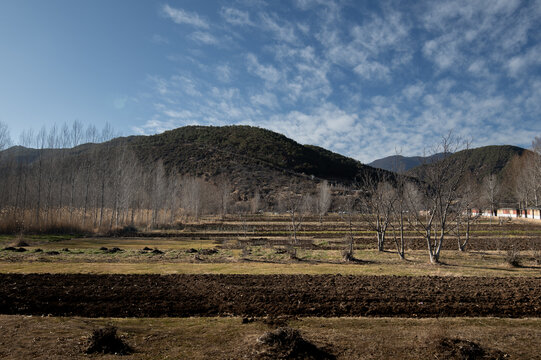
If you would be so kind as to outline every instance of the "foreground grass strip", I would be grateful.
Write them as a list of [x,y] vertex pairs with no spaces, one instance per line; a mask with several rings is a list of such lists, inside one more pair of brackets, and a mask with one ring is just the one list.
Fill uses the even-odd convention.
[[435,266],[428,263],[414,263],[410,264],[384,263],[375,262],[363,264],[344,264],[303,262],[286,264],[257,262],[209,263],[175,263],[159,262],[149,263],[93,262],[0,262],[0,273],[10,273],[29,274],[33,273],[104,274],[243,274],[262,275],[285,274],[307,274],[311,275],[326,274],[359,275],[436,276],[481,276],[504,277],[526,277],[539,276],[539,267],[523,267],[513,268],[504,264],[496,265],[469,265],[465,266],[455,265],[439,265]]
[[[42,358],[85,359],[89,358],[83,352],[85,342],[92,331],[108,324],[117,326],[120,333],[135,350],[134,354],[121,357],[126,360],[167,358],[182,359],[234,359],[245,358],[256,342],[257,338],[271,329],[260,321],[244,324],[239,317],[221,318],[158,318],[136,319],[102,318],[97,319],[74,317],[36,317],[0,315],[0,358],[19,359]],[[541,341],[541,319],[455,318],[421,319],[380,318],[318,318],[310,317],[290,321],[289,326],[300,330],[303,337],[320,346],[328,348],[339,359],[435,359],[433,345],[441,338],[459,338],[477,342],[484,348],[495,348],[509,354],[511,359],[539,359],[538,345]]]

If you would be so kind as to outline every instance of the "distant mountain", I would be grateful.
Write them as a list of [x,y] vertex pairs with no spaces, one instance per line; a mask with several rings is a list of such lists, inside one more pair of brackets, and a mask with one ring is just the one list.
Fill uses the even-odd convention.
[[[494,145],[460,151],[450,155],[446,161],[452,161],[457,167],[465,163],[467,171],[479,182],[488,175],[492,174],[501,178],[506,175],[510,175],[510,167],[514,159],[523,155],[527,150],[516,146],[506,145]],[[422,170],[422,166],[411,169],[407,172],[412,175],[419,174]]]
[[384,158],[378,159],[368,164],[369,166],[389,171],[401,173],[407,172],[409,170],[423,164],[429,164],[435,161],[437,161],[443,158],[445,154],[439,153],[434,155],[425,157],[420,156],[404,157],[406,156],[397,155],[389,156]]
[[[474,181],[474,186],[478,186],[478,192],[483,192],[483,182],[486,177],[490,175],[495,175],[499,185],[499,198],[501,202],[514,203],[516,200],[515,188],[522,168],[527,161],[527,157],[534,154],[530,151],[517,146],[505,145],[500,146],[488,146],[460,151],[450,155],[446,158],[438,161],[450,161],[455,168],[451,173],[458,173],[461,166],[465,165],[466,169],[466,175],[465,179],[470,179]],[[408,175],[423,180],[424,166],[422,165],[411,169],[407,173]]]

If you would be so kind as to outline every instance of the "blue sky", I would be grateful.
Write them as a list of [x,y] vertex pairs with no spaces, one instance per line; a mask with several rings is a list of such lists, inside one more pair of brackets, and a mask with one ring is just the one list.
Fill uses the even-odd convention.
[[75,120],[101,127],[108,121],[121,134],[151,134],[190,124],[212,125],[249,124],[278,131],[302,143],[319,145],[366,162],[400,151],[404,155],[422,154],[424,149],[450,130],[473,141],[473,147],[494,144],[512,144],[528,147],[534,136],[541,134],[541,1],[496,0],[431,2],[328,0],[267,1],[259,0],[215,1],[51,0],[2,0],[0,6],[0,120],[8,125],[15,140],[23,129],[57,125]]

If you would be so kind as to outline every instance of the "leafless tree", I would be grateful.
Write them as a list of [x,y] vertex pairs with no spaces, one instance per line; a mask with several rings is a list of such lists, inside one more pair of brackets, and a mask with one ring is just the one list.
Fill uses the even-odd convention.
[[0,152],[11,145],[11,139],[8,126],[2,122],[0,120]]
[[442,247],[447,230],[448,221],[452,211],[452,205],[457,198],[459,186],[466,170],[465,163],[457,163],[448,158],[448,155],[463,148],[468,149],[468,143],[460,140],[450,133],[446,136],[442,137],[441,141],[432,148],[431,154],[444,153],[444,159],[430,164],[423,164],[420,185],[416,188],[410,187],[406,197],[410,215],[415,218],[409,223],[418,231],[423,234],[426,240],[429,254],[430,262],[434,264],[439,262]]
[[332,201],[332,197],[331,188],[327,180],[325,180],[319,184],[319,191],[317,204],[319,219],[321,224],[324,215],[329,211]]
[[346,246],[343,253],[343,261],[355,261],[354,252],[354,244],[355,240],[354,235],[354,229],[355,215],[358,214],[360,201],[358,195],[359,190],[355,190],[351,188],[345,190],[342,196],[342,200],[339,207],[339,214],[342,219],[346,224],[348,229],[348,233],[346,237]]
[[376,232],[378,251],[384,251],[385,242],[388,228],[391,223],[393,207],[396,200],[396,192],[390,182],[385,179],[376,179],[370,176],[366,176],[363,180],[361,187],[362,191],[360,197],[362,205],[362,209],[361,213],[365,222],[367,223],[371,230]]
[[[471,176],[466,176],[459,189],[459,193],[455,203],[456,211],[455,217],[456,221],[456,227],[455,232],[458,244],[458,250],[462,252],[465,251],[469,243],[470,237],[471,224],[477,220],[482,214],[480,203],[479,189],[474,180]],[[461,227],[464,222],[465,226],[465,237],[462,241],[461,232]],[[474,213],[473,210],[475,207],[479,210]]]
[[488,174],[483,180],[483,187],[482,185],[483,193],[483,199],[485,204],[489,207],[491,212],[490,218],[490,222],[492,225],[492,219],[495,214],[496,208],[499,202],[501,189],[499,180],[495,174]]
[[297,234],[302,224],[304,216],[302,209],[305,197],[302,191],[301,185],[296,180],[292,180],[289,185],[288,189],[282,194],[286,210],[290,218],[290,228],[292,241],[291,245],[290,256],[293,260],[297,258],[297,253],[298,239]]
[[407,187],[411,185],[406,180],[404,176],[400,175],[396,178],[395,196],[394,201],[392,204],[392,214],[393,218],[390,223],[393,231],[393,238],[396,248],[397,253],[401,259],[405,259],[405,238],[404,233],[407,213],[406,200]]
[[261,196],[259,191],[257,190],[256,190],[250,202],[250,208],[252,213],[258,213],[261,207]]

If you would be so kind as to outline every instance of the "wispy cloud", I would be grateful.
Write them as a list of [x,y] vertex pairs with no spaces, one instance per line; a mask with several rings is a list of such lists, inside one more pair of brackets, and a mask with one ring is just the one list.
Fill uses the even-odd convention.
[[261,13],[260,18],[262,25],[263,29],[272,33],[275,39],[283,42],[290,43],[296,43],[298,40],[296,35],[294,26],[288,21],[280,20],[275,15],[265,13]]
[[173,8],[167,4],[162,7],[162,13],[173,21],[178,24],[186,24],[205,29],[207,29],[210,27],[209,24],[196,13],[190,12],[181,9]]
[[250,53],[247,55],[247,59],[248,71],[259,77],[269,83],[276,83],[279,81],[281,76],[279,71],[275,67],[271,65],[264,65],[259,62],[256,55]]
[[224,19],[227,22],[233,25],[242,26],[253,26],[255,25],[252,21],[248,12],[233,8],[223,7],[220,14]]
[[197,42],[209,45],[213,45],[218,43],[218,39],[211,34],[212,33],[206,32],[197,31],[190,34],[190,38]]
[[320,145],[367,162],[379,157],[394,154],[397,148],[404,155],[421,154],[426,146],[436,141],[441,134],[453,129],[460,135],[474,138],[474,147],[495,143],[526,143],[541,130],[538,120],[541,116],[541,47],[538,34],[541,21],[541,2],[510,0],[452,0],[440,3],[421,1],[411,5],[393,1],[370,4],[329,0],[296,0],[294,4],[271,8],[264,3],[254,4],[239,0],[232,5],[214,8],[213,12],[190,12],[169,7],[168,19],[198,28],[183,37],[185,49],[175,62],[175,70],[168,76],[149,77],[153,89],[152,100],[156,105],[146,124],[138,129],[147,133],[189,124],[215,125],[228,124],[250,124],[264,127],[283,133],[299,142]]

